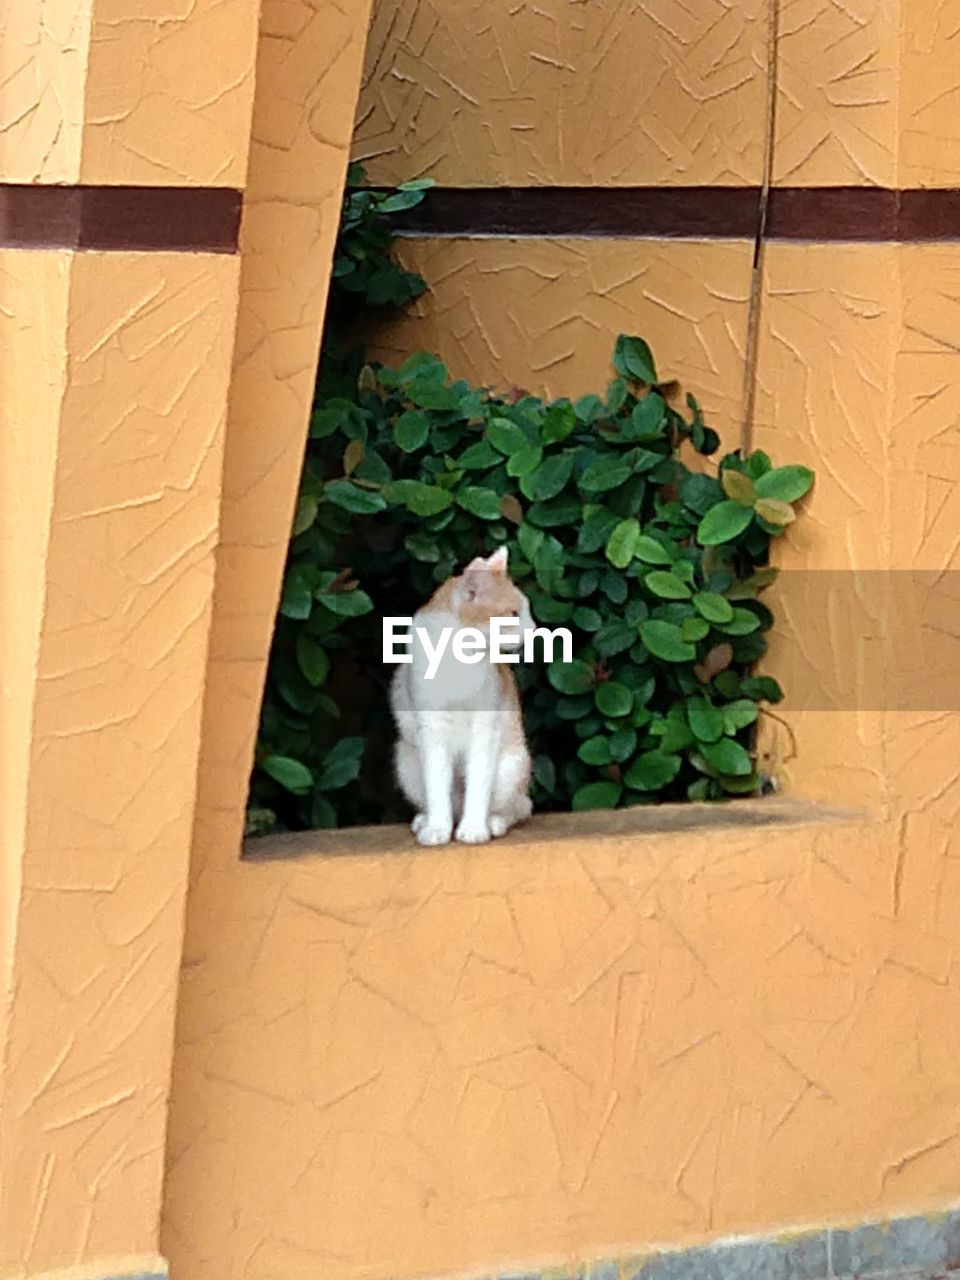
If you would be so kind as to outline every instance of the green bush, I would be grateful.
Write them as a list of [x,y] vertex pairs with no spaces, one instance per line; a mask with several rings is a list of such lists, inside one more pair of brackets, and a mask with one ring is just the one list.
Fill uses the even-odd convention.
[[[574,661],[519,667],[538,809],[567,810],[749,794],[761,788],[752,748],[759,704],[782,696],[772,677],[752,675],[773,616],[757,596],[775,577],[767,562],[770,543],[794,518],[793,505],[812,485],[812,472],[800,466],[775,467],[763,452],[726,454],[715,476],[693,464],[720,444],[691,396],[684,416],[668,397],[647,344],[640,337],[618,336],[613,353],[614,377],[603,394],[550,402],[521,393],[505,397],[451,378],[439,358],[419,352],[396,370],[365,364],[361,348],[345,346],[342,324],[329,327],[265,695],[251,794],[250,830],[331,826],[401,819],[408,812],[388,781],[393,732],[385,695],[392,669],[381,666],[381,616],[411,615],[443,580],[474,556],[508,543],[512,576],[528,595],[538,624],[570,626],[575,638]],[[423,282],[392,264],[383,214],[423,197],[420,188],[387,195],[351,192],[346,203],[329,314],[335,317],[349,291],[375,306],[415,297]]]

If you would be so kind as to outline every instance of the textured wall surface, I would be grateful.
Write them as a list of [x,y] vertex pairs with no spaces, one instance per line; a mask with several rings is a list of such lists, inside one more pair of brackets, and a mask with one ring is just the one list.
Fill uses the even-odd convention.
[[[955,923],[960,893],[956,720],[936,705],[777,711],[763,738],[772,767],[794,787],[863,809],[860,818],[774,828],[601,835],[588,818],[553,819],[490,849],[417,851],[399,829],[334,837],[334,855],[239,863],[237,852],[262,680],[300,460],[366,8],[267,1],[263,17],[238,341],[227,429],[224,492],[174,1077],[163,1242],[177,1280],[392,1280],[628,1252],[646,1243],[931,1209],[958,1200],[960,1033]],[[376,10],[357,145],[382,181],[427,172],[450,184],[756,182],[759,178],[766,6],[544,5],[534,8],[424,1]],[[815,573],[946,566],[954,562],[960,255],[954,246],[775,246],[768,248],[759,353],[756,443],[817,468],[818,484],[784,550],[778,629],[770,663],[788,688],[843,694],[875,675],[886,620],[848,595],[826,604]],[[602,387],[617,330],[641,332],[703,403],[729,442],[738,426],[751,250],[749,243],[407,240],[402,256],[427,276],[433,292],[379,342],[387,359],[432,346],[459,376],[562,394]],[[949,137],[949,72],[925,74],[913,54],[928,39],[948,61],[955,29],[949,5],[932,5],[916,29],[894,3],[830,5],[783,3],[776,175],[784,183],[894,183],[911,152],[897,124],[938,119]],[[955,612],[910,624],[945,640],[931,655],[950,676]]]
[[0,178],[5,181],[75,182],[79,171],[83,124],[83,103],[91,13],[89,4],[79,0],[62,0],[43,6],[3,0],[0,6]]
[[[235,311],[237,259],[199,255],[31,255],[3,254],[4,303],[15,313],[10,326],[31,321],[22,297],[27,269],[46,328],[20,370],[12,425],[29,428],[39,444],[18,481],[35,485],[36,505],[20,507],[25,540],[46,549],[43,611],[18,617],[24,660],[35,660],[31,704],[20,698],[15,723],[25,742],[27,780],[4,865],[18,876],[19,902],[9,902],[4,984],[10,983],[0,1110],[0,1276],[17,1276],[50,1267],[155,1250],[177,967],[179,957],[219,498],[224,412]],[[35,379],[33,413],[23,413]]]
[[782,0],[781,8],[774,180],[785,185],[897,184],[898,134],[897,91],[900,51],[900,13],[911,28],[918,16],[911,0],[846,0],[841,4],[822,4],[817,0]]
[[224,866],[195,891],[193,944],[185,958],[177,1094],[193,1121],[175,1129],[167,1213],[175,1276],[300,1280],[331,1270],[348,1277],[397,1277],[451,1272],[743,1230],[936,1205],[955,1192],[960,1059],[955,1051],[957,982],[948,918],[898,919],[894,892],[897,849],[889,828],[809,826],[755,833],[718,830],[603,840],[579,836],[575,818],[564,837],[533,845],[520,836],[482,850],[419,851],[386,837],[395,854]]
[[682,375],[687,388],[699,396],[712,422],[728,439],[738,430],[752,250],[746,242],[724,242],[514,239],[490,239],[406,239],[398,245],[403,262],[426,277],[431,291],[377,339],[377,355],[387,362],[401,360],[415,348],[437,351],[457,375],[504,389],[516,384],[538,393],[575,396],[602,391],[613,374],[610,358],[618,332],[641,333],[652,345],[664,377]]
[[901,58],[899,91],[900,171],[901,186],[960,186],[960,89],[955,71],[957,60],[957,42],[960,37],[960,3],[956,0],[912,0],[901,4]]
[[[208,945],[209,918],[202,907],[204,887],[222,864],[235,872],[266,661],[273,628],[311,401],[333,244],[338,220],[369,9],[367,1],[287,4],[286,0],[266,0],[262,11],[250,169],[243,226],[240,299],[224,463],[220,537],[216,558],[216,587],[207,672],[192,865],[193,887],[187,914],[187,942],[202,953]],[[225,1277],[218,1261],[204,1270],[182,1217],[167,1206],[162,1245],[183,1277]],[[170,1133],[174,1153],[196,1129],[195,1088],[183,1064],[175,1065]],[[169,1171],[170,1196],[177,1197],[181,1177],[175,1161]]]
[[666,0],[594,0],[586,4],[557,0],[531,5],[492,0],[404,0],[375,6],[354,153],[369,162],[371,177],[386,182],[428,173],[445,185],[616,184],[757,183],[762,172],[763,138],[757,123],[763,112],[766,23],[765,0],[700,0],[693,6]]
[[[371,33],[355,150],[379,182],[429,174],[445,185],[572,185],[755,184],[762,178],[769,0],[682,6],[669,0],[606,0],[586,6],[557,0],[537,6],[443,0],[406,0],[378,7]],[[957,138],[952,48],[957,26],[955,4],[859,0],[841,5],[822,5],[813,0],[785,0],[781,7],[775,179],[786,185],[896,184],[898,166],[898,112],[902,112],[905,183],[949,185],[957,180]],[[902,106],[897,98],[903,26]]]
[[[599,839],[573,821],[549,842],[518,836],[490,850],[421,852],[395,831],[369,836],[363,857],[346,834],[338,856],[237,864],[230,809],[202,813],[181,1000],[166,1217],[166,1248],[186,1279],[307,1280],[323,1270],[372,1280],[630,1251],[642,1244],[934,1208],[956,1198],[960,1043],[953,923],[960,893],[955,720],[929,711],[793,712],[788,698],[768,748],[794,784],[866,809],[863,824]],[[788,568],[851,570],[948,563],[957,350],[950,337],[960,256],[954,247],[788,246],[770,249],[761,348],[758,443],[817,468],[819,483],[783,553]],[[435,341],[456,373],[562,391],[584,390],[606,378],[609,340],[625,316],[721,411],[737,399],[747,245],[409,241],[402,252],[436,284],[413,321],[383,339],[392,354]],[[770,665],[786,682],[848,673],[861,619],[827,612],[807,573],[777,587],[782,621]],[[217,739],[221,804],[235,805],[243,785],[225,760],[230,737]],[[911,490],[910,512],[890,489],[893,456]],[[258,627],[258,602],[235,595],[236,609]]]
[[258,6],[250,0],[201,0],[188,6],[176,0],[153,0],[135,7],[122,0],[59,0],[43,6],[4,0],[0,4],[0,179],[11,182],[66,182],[242,186],[244,180],[252,103]]
[[240,299],[224,463],[220,537],[216,557],[216,586],[205,699],[193,870],[198,875],[210,850],[233,861],[239,847],[266,657],[269,652],[312,398],[331,256],[338,219],[368,12],[368,0],[357,0],[348,9],[333,0],[291,6],[286,0],[268,0],[262,11],[256,106],[241,245]]
[[94,0],[90,43],[80,181],[96,183],[114,183],[243,186],[245,176],[254,85],[258,6],[250,0],[198,0],[186,6],[181,0],[152,0],[146,5],[132,7],[128,0]]

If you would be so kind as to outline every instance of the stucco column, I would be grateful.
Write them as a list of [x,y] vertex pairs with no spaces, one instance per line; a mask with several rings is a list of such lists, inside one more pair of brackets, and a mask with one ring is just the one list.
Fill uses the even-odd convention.
[[162,1275],[158,1230],[173,1030],[222,479],[222,455],[239,274],[237,235],[247,164],[258,14],[256,0],[202,0],[189,4],[13,0],[0,23],[0,642],[3,669],[0,714],[0,975],[0,1278],[33,1277],[70,1267],[70,1276]]

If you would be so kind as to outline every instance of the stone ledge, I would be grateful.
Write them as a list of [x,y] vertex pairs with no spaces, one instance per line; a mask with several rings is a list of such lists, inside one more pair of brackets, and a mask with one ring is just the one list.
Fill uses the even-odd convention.
[[824,1228],[766,1237],[737,1238],[685,1249],[663,1249],[643,1254],[595,1261],[582,1265],[516,1269],[484,1274],[477,1280],[953,1280],[960,1280],[960,1209],[844,1227]]
[[[697,803],[639,806],[619,810],[539,815],[489,846],[470,846],[479,857],[483,849],[531,846],[559,840],[582,839],[593,841],[664,838],[702,831],[728,830],[745,834],[757,829],[819,824],[860,825],[879,820],[879,815],[817,803],[797,797],[773,797],[720,803]],[[243,858],[256,861],[312,856],[380,856],[418,852],[425,855],[454,847],[449,845],[432,850],[417,846],[406,826],[386,825],[278,834],[253,838],[244,843]]]

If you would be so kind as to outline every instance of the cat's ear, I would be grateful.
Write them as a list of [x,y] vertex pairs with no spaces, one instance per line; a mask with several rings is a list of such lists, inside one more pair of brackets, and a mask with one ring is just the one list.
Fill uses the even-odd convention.
[[487,568],[496,572],[506,572],[508,561],[508,548],[504,545],[499,548],[489,557],[484,562]]
[[455,587],[454,598],[457,603],[473,601],[482,598],[488,593],[489,581],[489,572],[485,559],[481,557],[475,557],[466,567]]

